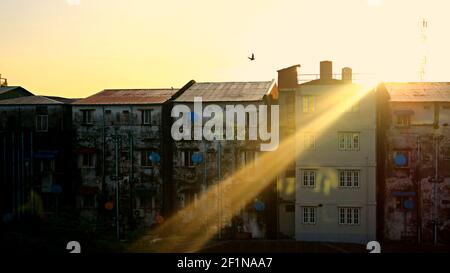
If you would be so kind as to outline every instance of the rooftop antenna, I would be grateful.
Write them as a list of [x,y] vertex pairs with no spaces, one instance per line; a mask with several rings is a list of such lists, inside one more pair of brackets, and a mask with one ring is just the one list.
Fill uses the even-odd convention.
[[2,78],[2,76],[0,73],[0,87],[8,86],[7,80],[6,78]]
[[425,79],[426,69],[427,60],[426,47],[428,36],[427,30],[428,32],[428,22],[425,18],[421,18],[419,22],[419,26],[420,40],[422,47],[422,55],[420,59],[419,70],[419,79],[422,83]]

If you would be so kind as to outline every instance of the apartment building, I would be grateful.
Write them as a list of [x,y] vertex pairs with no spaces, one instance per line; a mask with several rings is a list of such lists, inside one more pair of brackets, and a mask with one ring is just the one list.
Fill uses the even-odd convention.
[[71,142],[72,136],[71,104],[73,100],[59,97],[41,96],[30,95],[26,92],[25,96],[21,96],[9,99],[0,100],[0,162],[0,212],[7,223],[16,220],[42,219],[54,217],[61,213],[75,208],[74,190],[71,181]]
[[[352,82],[352,70],[344,67],[341,79],[336,79],[332,71],[332,63],[328,61],[320,62],[320,74],[318,79],[299,83],[298,65],[278,71],[279,75],[281,117],[295,115],[288,119],[281,136],[296,138],[296,161],[280,177],[279,184],[289,185],[286,181],[295,175],[295,195],[294,220],[295,239],[307,241],[325,241],[365,243],[375,238],[376,230],[376,102],[374,89],[368,89]],[[292,223],[285,220],[278,225],[289,232],[289,227]],[[292,211],[292,206],[284,205],[284,212]]]
[[[251,202],[242,204],[242,208],[237,215],[232,215],[230,207],[236,205],[230,203],[227,197],[233,194],[233,184],[247,182],[234,180],[227,183],[220,183],[243,167],[249,167],[249,175],[263,167],[258,164],[258,159],[261,154],[261,140],[249,140],[249,130],[257,129],[257,124],[249,122],[252,112],[256,116],[260,105],[268,106],[269,111],[277,96],[277,84],[273,81],[245,82],[198,82],[192,81],[182,88],[179,96],[174,99],[174,107],[182,105],[189,108],[191,125],[190,133],[190,138],[174,141],[173,152],[173,178],[175,189],[173,198],[177,210],[181,210],[190,204],[194,204],[201,194],[216,187],[217,191],[213,203],[197,209],[220,210],[218,219],[193,219],[191,215],[185,215],[184,220],[187,224],[191,221],[210,221],[209,227],[218,230],[222,238],[234,238],[241,236],[248,238],[261,238],[274,237],[276,228],[274,205],[275,199],[274,190],[269,189],[259,193],[255,193],[255,197]],[[236,139],[230,140],[226,138],[225,126],[228,121],[223,113],[223,135],[222,139],[206,140],[205,135],[201,135],[199,139],[194,139],[195,131],[199,129],[201,134],[202,127],[210,119],[202,112],[196,113],[194,103],[196,99],[201,99],[203,110],[213,105],[217,106],[217,110],[224,113],[227,106],[242,106],[245,116],[245,139],[241,140]],[[234,123],[239,118],[235,117]],[[194,124],[198,120],[198,126]],[[216,133],[219,128],[215,128]]]
[[123,229],[139,226],[150,226],[157,221],[159,216],[166,213],[165,209],[171,205],[165,198],[169,195],[171,162],[170,142],[170,127],[164,128],[171,122],[165,118],[170,117],[169,104],[171,97],[179,90],[175,89],[108,89],[73,103],[72,115],[75,134],[74,147],[75,167],[74,178],[78,185],[77,204],[81,215],[86,218],[95,219],[101,217],[114,225],[119,225],[121,233]]
[[450,82],[389,82],[378,85],[378,92],[382,94],[380,102],[380,146],[382,154],[379,158],[379,185],[380,235],[384,240],[426,243],[446,243],[450,242],[450,100]]

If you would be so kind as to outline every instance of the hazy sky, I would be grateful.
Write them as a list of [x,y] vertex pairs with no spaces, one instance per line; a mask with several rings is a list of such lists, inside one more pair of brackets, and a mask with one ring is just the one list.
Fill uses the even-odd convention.
[[[450,81],[450,74],[447,66],[450,62],[450,15],[450,1],[444,0],[200,0],[0,0],[0,73],[7,77],[10,85],[21,85],[35,93],[71,97],[83,97],[107,88],[135,88],[180,87],[190,80],[203,81],[230,81],[269,80],[276,77],[276,70],[294,64],[301,64],[301,73],[319,73],[319,61],[327,59],[334,61],[334,72],[338,74],[343,66],[351,66],[355,73],[375,73],[380,80],[417,81],[421,56],[427,55],[426,79],[433,81]],[[423,16],[428,20],[427,40],[425,50],[420,38],[419,21]],[[246,57],[255,52],[256,61],[250,62]]]

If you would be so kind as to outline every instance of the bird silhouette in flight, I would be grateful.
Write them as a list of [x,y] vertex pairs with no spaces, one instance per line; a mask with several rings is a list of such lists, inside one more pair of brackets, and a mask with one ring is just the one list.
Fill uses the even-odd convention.
[[251,57],[249,57],[247,58],[251,61],[254,61],[255,60],[254,53],[252,53]]

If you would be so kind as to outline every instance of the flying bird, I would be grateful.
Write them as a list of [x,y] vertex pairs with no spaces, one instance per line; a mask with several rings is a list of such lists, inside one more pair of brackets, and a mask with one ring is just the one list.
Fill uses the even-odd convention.
[[254,54],[253,52],[251,57],[249,57],[247,58],[251,61],[254,61],[255,59]]

